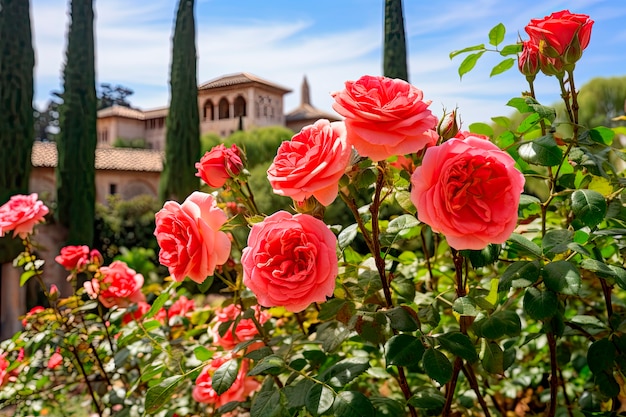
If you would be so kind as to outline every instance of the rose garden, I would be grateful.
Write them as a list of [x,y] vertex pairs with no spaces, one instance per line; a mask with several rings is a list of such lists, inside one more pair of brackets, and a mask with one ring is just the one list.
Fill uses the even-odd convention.
[[[266,213],[259,211],[242,147],[217,145],[194,164],[203,185],[181,202],[167,201],[155,215],[158,260],[168,276],[155,279],[142,274],[129,256],[105,264],[101,253],[82,244],[63,247],[55,261],[65,268],[75,293],[61,297],[56,287],[45,284],[46,265],[37,256],[37,230],[51,212],[35,194],[16,195],[0,208],[0,232],[24,243],[14,265],[22,271],[20,285],[36,279],[47,300],[23,317],[23,330],[0,344],[0,401],[23,415],[60,415],[70,401],[98,416],[309,416],[367,417],[384,416],[562,416],[613,415],[626,411],[626,254],[625,151],[614,146],[615,131],[602,127],[589,128],[579,123],[575,67],[592,38],[593,19],[563,10],[531,21],[525,29],[528,39],[503,47],[504,27],[498,24],[489,33],[489,46],[475,45],[450,54],[463,57],[458,73],[468,73],[483,53],[498,53],[505,59],[492,71],[520,70],[520,95],[507,103],[520,118],[493,117],[497,130],[486,124],[462,125],[456,109],[438,117],[433,113],[427,85],[417,87],[400,79],[366,75],[336,88],[333,107],[344,121],[319,120],[280,145],[266,176],[272,190],[291,204],[291,209]],[[549,77],[564,102],[556,109],[535,100],[535,77]],[[352,220],[335,225],[326,214],[332,204]]]

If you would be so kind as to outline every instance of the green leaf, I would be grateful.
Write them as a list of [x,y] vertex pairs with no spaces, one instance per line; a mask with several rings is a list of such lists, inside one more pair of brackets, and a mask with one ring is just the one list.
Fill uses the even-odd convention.
[[442,348],[456,356],[466,360],[471,363],[479,359],[475,347],[468,336],[460,332],[448,332],[450,333],[445,333],[437,337],[437,339],[441,345]]
[[541,118],[539,114],[537,113],[530,113],[529,115],[525,117],[516,129],[517,133],[526,133],[538,124]]
[[390,338],[385,345],[385,359],[387,366],[402,366],[411,367],[417,365],[422,358],[425,349],[421,340],[417,337],[406,334],[399,334]]
[[523,288],[531,285],[537,281],[540,275],[540,267],[538,261],[518,261],[510,265],[501,276],[497,291],[508,291],[511,287],[516,288]]
[[146,320],[151,318],[163,307],[165,303],[170,297],[170,291],[178,287],[182,283],[178,281],[173,281],[167,288],[163,290],[161,294],[156,298],[151,307],[144,317]]
[[516,55],[522,52],[522,44],[520,43],[518,44],[506,45],[501,49],[500,54],[501,56]]
[[560,260],[546,264],[543,268],[542,274],[546,287],[555,292],[567,295],[578,295],[582,286],[582,280],[577,267],[568,261]]
[[338,236],[338,247],[342,250],[349,246],[356,237],[358,233],[358,228],[357,224],[353,224],[348,226],[341,231]]
[[194,350],[194,354],[196,358],[200,361],[206,361],[211,358],[212,358],[213,354],[213,352],[203,346],[197,346]]
[[598,387],[601,393],[610,398],[613,398],[618,396],[620,392],[620,386],[617,382],[612,372],[606,371],[599,374],[595,374],[595,383]]
[[469,130],[471,133],[475,133],[484,135],[489,136],[493,136],[494,132],[492,127],[485,123],[477,122],[469,125]]
[[500,44],[504,39],[504,38],[506,31],[505,26],[501,23],[499,23],[491,29],[488,36],[489,36],[489,43],[494,46],[496,46]]
[[519,146],[518,153],[523,160],[529,163],[542,166],[556,166],[561,164],[563,153],[561,149],[557,145],[554,139],[551,135],[547,135],[530,142],[527,142]]
[[335,398],[333,405],[333,413],[335,417],[376,417],[376,411],[368,398],[360,392],[354,391],[341,391]]
[[183,375],[176,375],[165,379],[158,384],[149,388],[146,393],[145,404],[145,409],[147,413],[153,414],[163,407],[173,394],[183,379]]
[[315,383],[312,379],[303,379],[291,385],[287,385],[282,389],[288,402],[287,406],[290,408],[300,408],[305,407],[306,398],[307,394],[311,388]]
[[536,320],[545,320],[550,318],[556,314],[558,309],[558,296],[552,291],[541,291],[534,287],[530,287],[526,289],[523,301],[524,309],[530,317]]
[[413,216],[409,214],[405,214],[397,217],[390,221],[387,227],[386,232],[392,234],[397,234],[407,229],[418,226],[420,224],[418,220]]
[[25,271],[20,275],[20,287],[24,286],[33,276],[37,275],[38,271],[33,269]]
[[251,416],[260,417],[276,417],[281,415],[281,411],[283,408],[281,404],[281,391],[276,389],[259,392],[254,397],[251,405],[250,414]]
[[514,249],[522,249],[527,252],[539,258],[541,258],[543,254],[542,250],[538,245],[519,234],[513,233],[508,239],[510,246]]
[[596,142],[603,144],[607,146],[611,146],[616,133],[615,131],[606,127],[601,126],[593,128],[589,131],[591,139]]
[[510,99],[507,103],[507,107],[508,106],[515,108],[521,113],[527,113],[533,111],[531,107],[529,105],[524,98],[520,97]]
[[509,129],[511,125],[511,119],[507,117],[503,116],[495,116],[497,117],[492,117],[491,120],[499,126],[506,128],[504,129]]
[[607,209],[606,201],[603,195],[595,191],[584,189],[573,191],[571,196],[572,206],[572,210],[575,216],[587,226],[591,228],[595,227],[604,219]]
[[569,250],[569,244],[573,242],[574,236],[574,232],[566,229],[556,229],[554,230],[548,230],[544,236],[542,240],[542,247],[545,254],[552,253],[556,254],[565,252]]
[[508,70],[514,66],[515,60],[514,58],[507,58],[499,63],[495,66],[493,68],[490,74],[490,77],[500,74]]
[[422,360],[422,364],[427,375],[434,380],[443,385],[449,381],[452,377],[453,373],[452,365],[446,355],[439,351],[433,348],[428,348],[424,353]]
[[451,59],[460,54],[470,52],[476,51],[485,50],[485,45],[483,44],[467,47],[463,49],[454,51],[450,53],[450,59]]
[[587,354],[587,363],[591,371],[595,374],[599,374],[603,371],[607,371],[611,370],[617,355],[617,351],[615,346],[612,342],[605,338],[603,338],[592,343],[589,348]]
[[214,280],[214,276],[210,276],[205,278],[205,280],[201,283],[197,284],[198,288],[199,291],[204,294],[208,291],[213,284]]
[[521,332],[521,321],[519,317],[515,312],[506,310],[497,312],[487,318],[475,323],[477,332],[483,337],[487,339],[495,340],[507,335],[513,337],[518,336]]
[[306,396],[305,403],[306,408],[312,415],[316,417],[327,412],[332,407],[334,400],[334,394],[332,390],[324,385],[320,384],[314,384],[309,390]]
[[285,365],[284,359],[281,356],[273,354],[265,357],[252,369],[248,373],[249,376],[253,376],[263,374],[268,374],[275,375],[281,372],[282,369]]
[[462,79],[463,75],[467,73],[473,69],[476,64],[478,59],[483,55],[484,51],[479,52],[475,53],[469,55],[464,59],[459,67],[458,72],[461,79]]
[[389,319],[392,328],[398,330],[398,331],[411,332],[418,330],[419,324],[417,313],[408,306],[399,306],[392,309],[385,312],[385,313]]
[[484,249],[480,250],[474,250],[462,251],[467,253],[467,255],[464,254],[470,261],[474,268],[478,268],[493,264],[497,261],[502,248],[501,244],[488,244]]
[[342,360],[329,368],[319,375],[319,380],[326,382],[330,385],[336,387],[342,387],[364,372],[370,367],[368,357],[354,357]]
[[439,415],[443,410],[445,403],[445,397],[437,390],[431,387],[427,387],[422,389],[421,389],[409,399],[408,403],[420,410],[426,412],[427,415]]
[[460,297],[454,300],[453,306],[453,310],[457,313],[461,315],[468,316],[474,316],[478,315],[478,311],[476,307],[476,304],[472,298],[465,296],[467,297]]
[[236,380],[239,368],[239,364],[237,360],[228,360],[219,367],[213,374],[211,383],[212,387],[219,396],[228,390]]
[[481,362],[485,370],[490,373],[495,374],[502,374],[504,371],[504,355],[502,350],[499,345],[495,342],[487,342],[484,346],[482,353],[482,358]]

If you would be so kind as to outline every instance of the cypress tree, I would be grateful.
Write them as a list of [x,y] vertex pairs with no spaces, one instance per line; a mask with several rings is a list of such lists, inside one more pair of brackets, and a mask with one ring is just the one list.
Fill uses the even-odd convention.
[[[28,193],[31,164],[32,145],[34,138],[33,94],[33,73],[35,61],[32,40],[29,0],[0,0],[0,205],[6,203],[12,195]],[[0,263],[9,262],[19,253],[20,241],[9,236],[0,239]]]
[[96,191],[95,190],[95,150],[97,141],[96,122],[95,61],[93,23],[94,19],[93,0],[71,0],[71,22],[69,27],[64,75],[64,89],[62,95],[63,101],[59,110],[59,124],[60,130],[57,144],[58,162],[56,173],[57,183],[57,199],[58,203],[56,214],[59,222],[69,229],[67,244],[72,245],[82,244],[91,246],[93,242]]
[[199,187],[199,179],[195,175],[195,163],[199,158],[200,151],[199,112],[197,98],[196,56],[194,10],[194,0],[179,0],[178,8],[173,38],[172,57],[170,79],[170,105],[166,123],[166,137],[164,169],[161,176],[160,185],[160,196],[162,200],[175,200],[180,202]]
[[402,4],[402,0],[385,0],[385,23],[384,40],[383,63],[383,75],[390,78],[399,78],[408,81],[408,74],[404,22]]

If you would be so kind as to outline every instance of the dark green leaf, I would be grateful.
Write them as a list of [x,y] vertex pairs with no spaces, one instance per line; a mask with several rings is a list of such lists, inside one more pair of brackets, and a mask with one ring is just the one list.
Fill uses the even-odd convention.
[[358,228],[357,224],[353,224],[348,226],[341,231],[338,236],[338,247],[342,250],[351,244],[356,237],[358,233]]
[[387,325],[387,318],[383,313],[377,312],[372,315],[358,315],[355,325],[355,329],[362,338],[372,343],[377,344],[385,343],[385,329]]
[[451,59],[458,55],[463,53],[475,51],[484,50],[485,48],[484,44],[480,44],[473,46],[467,47],[463,49],[454,51],[450,53],[450,59]]
[[424,353],[422,360],[422,364],[427,375],[442,385],[448,382],[452,378],[453,370],[452,365],[446,355],[439,351],[433,348],[428,348]]
[[612,398],[619,396],[620,391],[620,386],[617,382],[612,372],[608,371],[604,371],[598,374],[595,374],[595,382],[599,389],[601,393],[607,397]]
[[419,326],[418,317],[416,312],[407,306],[399,306],[392,309],[385,312],[385,313],[389,319],[392,328],[398,330],[398,331],[411,332],[418,330]]
[[547,135],[530,142],[527,142],[519,146],[518,153],[523,160],[529,163],[542,166],[556,166],[561,164],[563,153],[556,143],[554,139],[551,135]]
[[558,293],[569,295],[577,295],[582,287],[582,280],[577,267],[568,261],[561,260],[546,264],[543,268],[542,275],[547,288]]
[[333,365],[329,368],[319,375],[319,379],[335,387],[342,387],[364,372],[370,367],[368,357],[354,357],[345,359]]
[[145,404],[146,412],[153,414],[163,407],[170,399],[183,379],[183,375],[176,375],[165,379],[158,384],[149,388],[146,393]]
[[483,55],[484,51],[479,52],[475,53],[469,55],[464,59],[459,67],[458,72],[461,79],[462,79],[462,76],[472,70],[476,64],[477,60]]
[[478,309],[476,308],[476,304],[472,298],[465,296],[467,297],[460,297],[454,300],[453,306],[453,310],[457,313],[461,315],[468,316],[474,316],[478,315]]
[[409,400],[408,403],[420,410],[425,412],[428,415],[439,415],[443,410],[445,403],[445,397],[437,390],[431,387],[426,387],[413,395]]
[[450,333],[445,333],[437,337],[437,339],[441,345],[442,348],[456,356],[466,360],[471,363],[479,359],[475,347],[468,336],[460,332],[448,332]]
[[503,352],[499,345],[495,342],[487,342],[484,346],[482,354],[482,364],[484,369],[488,372],[494,374],[502,374],[504,371],[504,357]]
[[519,261],[512,264],[505,270],[500,279],[498,287],[498,291],[508,291],[511,287],[516,288],[523,288],[533,284],[537,281],[540,275],[540,267],[538,261]]
[[538,124],[541,118],[539,114],[535,113],[531,113],[523,119],[516,130],[519,133],[525,133],[532,129],[532,128]]
[[591,371],[595,374],[599,374],[603,371],[608,371],[612,369],[617,353],[615,346],[612,342],[605,338],[603,338],[592,343],[589,348],[587,354],[587,363]]
[[419,221],[413,216],[408,214],[404,214],[397,217],[390,221],[387,228],[386,232],[392,234],[397,234],[403,231],[403,230],[411,228],[420,225]]
[[151,307],[143,319],[149,319],[153,317],[164,305],[167,300],[171,297],[170,292],[171,291],[179,286],[182,283],[178,281],[173,281],[167,288],[163,290],[161,294],[156,298]]
[[201,293],[206,293],[210,288],[213,284],[214,280],[214,276],[210,276],[205,278],[205,279],[202,283],[198,284],[198,288]]
[[541,249],[538,245],[519,234],[513,233],[509,238],[510,246],[514,249],[522,249],[527,252],[537,257],[542,257],[543,253]]
[[603,262],[592,259],[585,259],[580,264],[581,268],[597,273],[599,276],[604,277],[611,276],[615,276],[615,272],[606,264]]
[[586,189],[581,189],[573,192],[571,196],[572,206],[572,210],[575,216],[587,226],[592,228],[596,226],[604,219],[607,209],[606,201],[603,195],[595,191]]
[[312,415],[316,417],[327,412],[332,407],[334,400],[334,394],[332,390],[321,384],[315,384],[308,391],[305,401],[305,405],[307,409]]
[[493,340],[499,339],[506,335],[513,337],[518,336],[521,331],[521,322],[519,317],[514,311],[503,310],[495,313],[487,318],[476,323],[477,329],[481,336]]
[[544,236],[542,240],[542,247],[545,254],[552,253],[556,254],[565,252],[569,250],[568,245],[573,242],[574,232],[566,229],[557,229],[553,230],[548,230]]
[[316,383],[310,379],[302,379],[294,384],[285,386],[283,390],[288,402],[287,406],[290,408],[301,408],[305,406],[307,394],[312,387]]
[[499,63],[495,66],[493,68],[490,74],[490,77],[500,74],[508,70],[514,66],[515,60],[514,58],[507,58]]
[[283,408],[281,404],[281,391],[276,389],[272,390],[259,392],[255,395],[251,405],[250,414],[251,416],[260,417],[276,417],[282,415],[281,411]]
[[231,387],[235,380],[236,380],[239,368],[239,364],[237,360],[229,360],[222,364],[213,374],[211,383],[212,387],[218,395],[220,395],[227,391]]
[[360,392],[354,391],[341,391],[335,398],[333,405],[333,415],[336,417],[376,417],[376,411],[368,398]]
[[491,29],[488,36],[489,36],[489,43],[494,46],[496,46],[500,44],[504,39],[504,38],[506,31],[505,26],[501,23],[499,23]]
[[555,292],[549,291],[541,291],[533,287],[531,287],[526,289],[523,301],[524,309],[530,317],[536,320],[546,320],[553,316],[558,311],[558,298]]
[[423,343],[419,338],[405,334],[399,334],[390,338],[385,345],[385,358],[387,366],[405,366],[409,367],[417,365],[421,359],[425,349]]
[[270,355],[265,357],[252,369],[248,373],[248,375],[253,376],[263,374],[268,374],[275,375],[280,373],[285,364],[284,360],[281,356],[277,355]]
[[474,268],[478,268],[493,264],[497,261],[502,248],[501,244],[488,244],[484,249],[480,250],[468,250],[466,256],[470,261]]
[[601,143],[607,146],[611,146],[616,133],[613,129],[610,129],[606,127],[600,126],[594,128],[590,130],[590,136],[592,140],[596,142]]

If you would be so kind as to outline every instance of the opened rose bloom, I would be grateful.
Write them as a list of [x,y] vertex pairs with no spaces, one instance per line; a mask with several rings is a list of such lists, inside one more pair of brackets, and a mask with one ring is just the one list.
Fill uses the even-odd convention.
[[166,202],[163,208],[155,215],[156,223],[155,236],[160,247],[159,260],[162,265],[167,266],[173,279],[181,281],[188,277],[198,283],[202,283],[208,276],[212,276],[217,266],[222,265],[228,260],[230,254],[231,242],[226,234],[220,229],[227,219],[226,215],[217,205],[215,199],[212,195],[200,192],[193,192],[182,204],[172,201]]
[[122,261],[114,261],[107,267],[105,266],[100,268],[100,274],[84,284],[85,289],[92,298],[98,298],[103,305],[108,308],[115,306],[122,307],[127,307],[132,304],[146,301],[145,297],[141,290],[145,278]]
[[2,353],[4,354],[0,354],[0,388],[5,385],[8,381],[9,377],[9,373],[7,370],[10,364],[8,360],[6,360],[6,353]]
[[198,402],[212,404],[217,408],[232,401],[244,401],[249,395],[260,387],[260,383],[253,378],[246,376],[249,366],[248,361],[244,359],[241,364],[235,380],[229,389],[220,395],[216,393],[212,386],[212,377],[215,371],[230,358],[226,357],[214,357],[209,366],[205,367],[196,379],[192,394],[193,399]]
[[61,265],[67,270],[70,271],[76,270],[79,272],[85,267],[89,260],[90,254],[89,246],[83,245],[81,246],[66,246],[62,248],[59,255],[55,257],[55,261]]
[[35,225],[44,221],[45,216],[49,211],[42,201],[38,200],[38,196],[35,192],[29,195],[14,195],[4,205],[0,206],[0,237],[4,236],[7,232],[13,231],[13,237],[18,236],[23,239],[32,233]]
[[313,125],[306,126],[289,141],[283,142],[279,148],[277,154],[267,172],[269,181],[276,194],[290,197],[296,201],[303,201],[313,195],[322,205],[328,206],[337,198],[339,182],[350,160],[351,148],[347,143],[345,126],[343,122],[330,122],[325,119],[317,120]]
[[[234,330],[235,321],[242,313],[241,308],[233,303],[217,311],[214,326],[210,329],[214,339],[214,343],[226,349],[232,349],[239,343],[253,339],[258,334],[258,330],[254,322],[251,318],[242,318],[238,321]],[[255,317],[260,324],[265,323],[270,317],[269,312],[261,310],[260,305],[253,306]],[[222,324],[232,322],[227,330],[221,336],[219,329]]]
[[338,272],[338,262],[336,254],[337,238],[320,219],[304,214],[293,215],[284,211],[279,211],[253,226],[248,238],[248,245],[243,251],[241,261],[244,271],[244,284],[254,292],[260,305],[267,307],[282,306],[293,312],[301,311],[314,302],[322,302],[333,293]]
[[214,188],[218,188],[223,187],[227,180],[236,176],[240,173],[244,166],[241,153],[238,147],[234,143],[230,148],[226,148],[223,143],[214,147],[203,156],[199,162],[194,165],[198,171],[196,176],[201,177],[205,183]]
[[436,142],[437,134],[434,129],[437,125],[437,119],[428,108],[431,100],[423,100],[423,92],[404,80],[365,75],[356,81],[346,81],[344,90],[332,94],[334,100],[333,109],[346,118],[345,121],[349,143],[354,146],[358,153],[375,161],[383,160],[395,155],[402,155],[416,152]]
[[412,187],[411,199],[416,207],[419,220],[431,226],[433,231],[441,233],[445,236],[450,246],[458,250],[467,249],[482,249],[491,243],[503,243],[509,238],[516,225],[519,200],[524,186],[524,176],[514,167],[515,162],[509,155],[487,140],[479,137],[468,136],[464,139],[452,139],[439,146],[430,148],[426,152],[421,166],[416,169],[411,178]]

